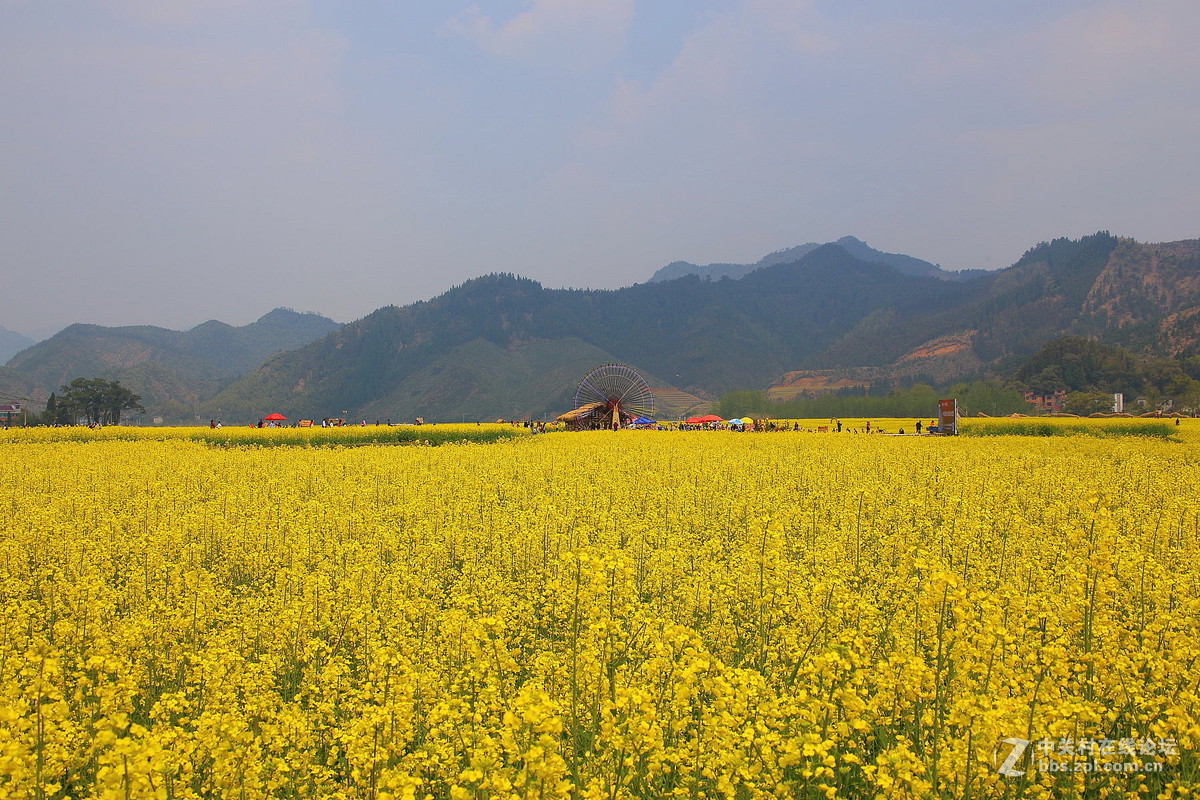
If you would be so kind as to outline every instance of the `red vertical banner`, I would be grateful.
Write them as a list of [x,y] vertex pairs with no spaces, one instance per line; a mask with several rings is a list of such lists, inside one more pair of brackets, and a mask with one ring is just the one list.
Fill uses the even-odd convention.
[[958,416],[956,399],[943,399],[939,401],[939,429],[942,434],[957,435],[957,418]]

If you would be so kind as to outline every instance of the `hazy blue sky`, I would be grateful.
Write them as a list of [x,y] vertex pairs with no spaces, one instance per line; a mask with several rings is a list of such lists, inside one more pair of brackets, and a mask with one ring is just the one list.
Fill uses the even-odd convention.
[[644,280],[667,261],[752,261],[775,249],[852,234],[881,249],[907,253],[953,268],[1008,266],[1038,240],[1107,230],[1148,242],[1200,237],[1200,46],[1200,3],[1195,1],[962,0],[486,0],[311,2],[296,0],[116,0],[109,2],[0,1],[0,325],[38,335],[73,321],[189,327],[212,317],[240,325],[281,304],[349,321],[383,305],[424,299],[486,271],[512,271],[552,285],[614,287]]

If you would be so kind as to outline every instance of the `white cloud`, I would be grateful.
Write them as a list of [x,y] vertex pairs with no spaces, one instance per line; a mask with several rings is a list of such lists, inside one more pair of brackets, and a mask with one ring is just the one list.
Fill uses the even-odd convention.
[[[724,120],[744,130],[751,105],[757,118],[774,116],[771,102],[795,102],[795,90],[817,85],[821,62],[838,48],[823,19],[812,10],[810,3],[793,0],[744,0],[738,8],[713,17],[689,34],[671,62],[651,82],[621,81],[612,93],[609,118],[585,134],[595,141],[618,141],[622,129],[635,140],[641,133],[641,125],[659,124],[721,126]],[[784,89],[787,93],[772,99],[768,93]]]
[[758,28],[790,43],[796,50],[809,53],[828,52],[836,48],[837,44],[835,38],[822,29],[824,22],[814,9],[811,0],[745,0],[744,6],[737,16]]
[[[916,43],[931,53],[909,70],[899,61],[893,72],[902,77],[901,94],[918,107],[936,110],[949,166],[957,165],[957,180],[944,168],[930,173],[941,176],[942,189],[930,199],[940,205],[949,230],[978,230],[974,245],[983,253],[1000,254],[1007,240],[1010,257],[978,260],[992,267],[1005,266],[1021,252],[1014,243],[1066,235],[1077,236],[1107,228],[1114,233],[1154,241],[1195,237],[1196,231],[1189,217],[1196,204],[1200,163],[1194,158],[1194,141],[1200,133],[1200,111],[1189,99],[1200,94],[1200,52],[1194,46],[1192,33],[1200,23],[1200,6],[1189,0],[1093,2],[1056,15],[961,44],[938,47],[930,29]],[[964,199],[956,208],[944,198],[954,194]],[[969,255],[958,255],[956,262],[967,267]]]
[[1200,51],[1195,44],[1194,32],[1200,25],[1200,5],[1190,0],[1144,0],[1140,2],[1111,2],[1078,11],[1031,35],[1029,46],[1039,57],[1041,69],[1032,79],[1034,88],[1046,103],[1060,103],[1070,107],[1105,106],[1116,101],[1160,100],[1166,94],[1179,98],[1179,90],[1200,85]]
[[[1189,39],[1200,22],[1200,5],[1188,0],[1099,2],[982,25],[971,15],[890,16],[874,10],[820,16],[805,3],[747,0],[733,11],[708,18],[651,81],[622,81],[612,93],[608,110],[580,133],[579,145],[594,174],[631,194],[668,199],[655,221],[664,236],[721,246],[721,230],[783,231],[767,248],[849,233],[950,266],[1006,266],[1040,238],[1087,234],[1101,228],[1146,239],[1194,238],[1195,178],[1199,164],[1192,153],[1200,127],[1200,112],[1189,99],[1200,94],[1200,51]],[[701,258],[720,259],[723,253],[709,251]]]
[[444,24],[442,33],[465,37],[493,56],[520,61],[537,62],[549,61],[573,67],[588,67],[612,58],[620,51],[633,18],[634,0],[527,0],[524,10],[507,20],[496,21],[474,3]]

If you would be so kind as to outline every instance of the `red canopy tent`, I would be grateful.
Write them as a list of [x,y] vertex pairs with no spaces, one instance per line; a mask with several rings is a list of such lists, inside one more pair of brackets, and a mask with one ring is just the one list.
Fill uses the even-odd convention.
[[263,417],[264,421],[286,421],[288,417],[286,417],[281,414],[277,413],[273,413]]

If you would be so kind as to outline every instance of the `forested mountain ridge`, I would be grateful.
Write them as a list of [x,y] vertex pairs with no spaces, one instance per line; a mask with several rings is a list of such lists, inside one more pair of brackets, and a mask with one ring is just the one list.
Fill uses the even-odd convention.
[[[1200,290],[1162,294],[1156,286],[1191,287],[1197,243],[1146,245],[1100,233],[1080,240],[1059,239],[1035,246],[1010,268],[957,281],[905,275],[891,267],[858,259],[836,244],[817,247],[798,260],[757,268],[739,279],[702,280],[694,275],[608,291],[546,289],[536,282],[500,273],[472,280],[429,301],[377,311],[298,351],[283,353],[228,387],[207,404],[249,412],[269,407],[305,416],[347,412],[373,418],[453,418],[453,412],[479,416],[540,416],[569,405],[569,394],[589,359],[628,362],[667,386],[712,399],[731,389],[765,387],[818,370],[824,375],[871,375],[870,380],[927,379],[942,382],[991,370],[1010,370],[1047,341],[1064,334],[1098,335],[1117,343],[1172,341],[1181,348],[1197,340],[1191,309],[1200,306]],[[554,374],[542,387],[534,378]]]
[[[757,269],[778,264],[795,262],[823,245],[815,242],[805,244],[773,252],[752,264],[715,263],[701,266],[684,261],[676,261],[661,268],[652,275],[648,282],[671,280],[689,275],[695,275],[703,279],[718,280],[724,277],[739,279]],[[865,262],[883,264],[894,268],[904,274],[922,277],[933,277],[951,280],[961,280],[985,274],[984,270],[949,271],[929,262],[903,254],[888,253],[876,250],[854,236],[846,236],[829,244],[836,244],[853,256]]]
[[[434,299],[402,308],[385,307],[304,348],[277,356],[215,396],[206,406],[249,411],[269,406],[291,416],[329,415],[328,409],[357,410],[375,418],[438,417],[444,409],[419,407],[394,391],[405,380],[454,353],[485,343],[520,360],[536,344],[544,353],[547,342],[576,342],[610,359],[632,364],[669,386],[712,398],[739,385],[766,385],[786,367],[816,356],[871,312],[886,308],[908,316],[924,308],[953,304],[967,285],[903,275],[892,268],[855,259],[839,247],[827,244],[796,262],[764,267],[739,280],[702,281],[696,276],[608,291],[546,289],[532,280],[497,274],[472,280]],[[581,372],[549,395],[526,391],[523,397],[495,397],[495,408],[523,414],[542,413],[554,402],[560,410]],[[437,382],[462,380],[463,365],[456,370],[442,370]],[[468,381],[462,392],[488,391],[488,387]],[[429,387],[413,387],[409,393],[426,394]]]
[[0,372],[0,387],[10,393],[44,400],[48,394],[76,377],[100,377],[119,381],[143,398],[143,404],[154,413],[177,417],[190,415],[195,405],[275,352],[297,348],[339,327],[337,323],[319,315],[277,308],[251,324],[235,327],[213,319],[184,332],[152,326],[111,327],[74,323],[50,338],[16,354]]
[[[1146,244],[1101,233],[1078,240],[1059,239],[1034,246],[1013,267],[964,283],[969,291],[960,305],[907,317],[888,312],[863,319],[861,325],[798,372],[774,386],[775,393],[784,393],[785,384],[819,377],[812,368],[834,371],[851,367],[872,367],[876,379],[923,377],[937,383],[976,371],[1007,375],[1043,344],[1062,335],[1087,336],[1128,348],[1147,357],[1194,352],[1200,342],[1200,241],[1192,240],[1161,244]],[[957,343],[952,347],[931,347],[946,340]]]
[[1200,240],[1145,245],[1123,238],[1112,252],[1104,268],[1095,278],[1083,304],[1083,317],[1079,332],[1105,337],[1108,331],[1123,331],[1122,342],[1137,349],[1155,350],[1174,355],[1195,348],[1200,338],[1198,327],[1200,311]]
[[35,343],[33,340],[19,333],[0,326],[0,363],[1,365],[17,353]]

